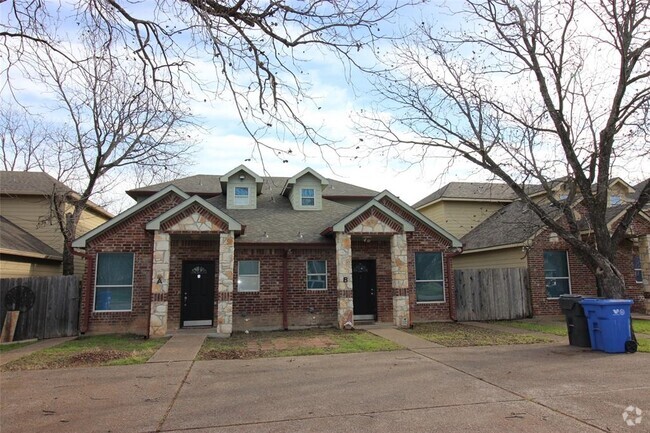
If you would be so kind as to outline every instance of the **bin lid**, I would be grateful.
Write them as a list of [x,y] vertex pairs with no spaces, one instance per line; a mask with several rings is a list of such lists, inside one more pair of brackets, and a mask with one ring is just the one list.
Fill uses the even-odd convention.
[[599,305],[604,306],[625,305],[629,305],[633,303],[633,300],[625,299],[613,299],[591,298],[585,298],[579,302],[583,305]]

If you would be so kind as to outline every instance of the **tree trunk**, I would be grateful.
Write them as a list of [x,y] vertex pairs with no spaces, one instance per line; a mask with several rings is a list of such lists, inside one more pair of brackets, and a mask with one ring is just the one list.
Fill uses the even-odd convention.
[[63,258],[63,275],[74,275],[74,255],[72,250],[71,243],[74,238],[76,230],[76,223],[75,225],[73,214],[67,213],[65,216],[65,232],[63,235],[64,239]]
[[613,264],[609,261],[605,260],[596,271],[595,274],[598,286],[602,292],[602,297],[614,299],[621,299],[625,297],[625,282],[623,276]]

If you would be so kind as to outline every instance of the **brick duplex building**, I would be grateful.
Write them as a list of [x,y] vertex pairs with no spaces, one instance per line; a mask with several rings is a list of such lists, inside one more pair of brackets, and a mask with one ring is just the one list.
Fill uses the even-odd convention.
[[72,246],[84,251],[88,265],[82,292],[81,332],[132,332],[152,336],[163,336],[171,329],[201,326],[215,328],[216,333],[229,334],[234,331],[315,326],[351,327],[358,321],[380,321],[407,328],[412,322],[454,318],[454,293],[451,257],[461,249],[459,240],[387,191],[380,193],[323,177],[309,167],[291,178],[261,177],[246,167],[241,165],[223,176],[198,175],[127,192],[139,202],[131,208],[76,240]]

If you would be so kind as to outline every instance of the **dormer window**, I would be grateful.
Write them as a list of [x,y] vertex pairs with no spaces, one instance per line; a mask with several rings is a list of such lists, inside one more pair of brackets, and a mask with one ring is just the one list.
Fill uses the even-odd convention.
[[249,205],[250,202],[249,197],[249,188],[247,187],[235,187],[234,190],[235,194],[234,195],[234,204],[238,206],[244,206]]
[[314,188],[301,188],[301,205],[307,207],[307,206],[311,207],[315,206],[315,192]]
[[610,198],[610,205],[613,206],[619,205],[622,203],[622,199],[620,195],[611,195]]

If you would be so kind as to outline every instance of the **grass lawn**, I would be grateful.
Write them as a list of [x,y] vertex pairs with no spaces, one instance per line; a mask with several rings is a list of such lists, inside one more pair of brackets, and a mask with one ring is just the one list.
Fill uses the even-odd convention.
[[36,342],[37,341],[29,341],[25,342],[21,342],[11,343],[0,344],[0,354],[4,353],[23,347],[30,345]]
[[513,334],[505,332],[494,331],[456,323],[423,323],[421,324],[415,324],[413,329],[407,331],[427,340],[449,347],[483,346],[492,345],[528,344],[550,342],[551,340],[535,336],[522,334]]
[[637,352],[638,351],[639,352],[650,353],[650,339],[644,338],[637,338],[638,346]]
[[2,366],[0,370],[6,371],[46,369],[77,367],[137,364],[146,362],[167,340],[163,339],[152,339],[146,340],[139,336],[125,334],[121,335],[112,335],[80,337],[51,348],[42,350]]
[[567,325],[563,322],[547,321],[518,321],[500,321],[495,323],[505,326],[551,334],[559,336],[568,336]]
[[650,335],[650,320],[637,319],[633,319],[633,328],[635,332],[642,333]]
[[400,349],[401,346],[367,332],[359,330],[349,331],[333,329],[311,329],[307,330],[263,332],[237,333],[226,339],[218,338],[210,338],[206,339],[196,359],[203,360],[226,359],[247,359],[269,357],[296,356],[364,352],[388,351]]

